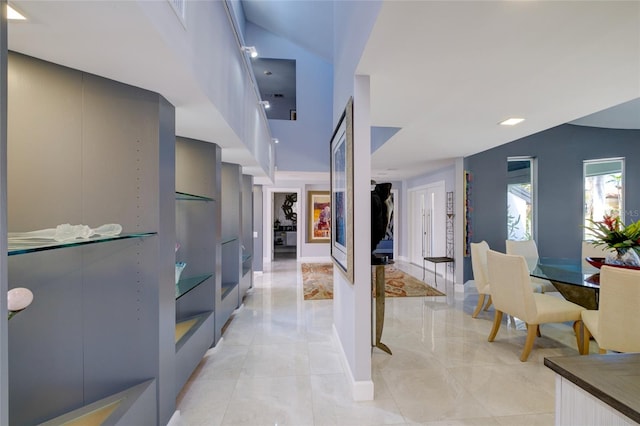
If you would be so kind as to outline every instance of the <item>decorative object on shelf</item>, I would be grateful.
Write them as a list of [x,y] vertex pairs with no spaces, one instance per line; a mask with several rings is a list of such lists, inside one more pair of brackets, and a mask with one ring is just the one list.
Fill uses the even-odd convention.
[[[627,266],[640,267],[640,220],[625,226],[617,215],[612,214],[608,214],[604,216],[602,221],[587,220],[592,224],[584,227],[593,234],[593,240],[589,241],[596,246],[606,246],[615,251],[614,254],[606,257],[603,263],[614,266]],[[594,263],[589,262],[589,257],[587,261],[597,268],[597,261]]]
[[186,267],[186,263],[184,262],[176,262],[175,267],[175,281],[176,285],[177,285],[180,279],[180,277],[185,267]]
[[307,201],[308,205],[307,210],[307,243],[328,243],[330,239],[331,213],[330,202],[330,191],[307,191]]
[[354,282],[354,245],[353,228],[354,224],[353,181],[353,98],[350,98],[342,115],[333,133],[330,144],[331,219],[331,242],[330,247],[332,259],[350,283]]
[[106,224],[93,229],[86,225],[72,225],[67,223],[59,225],[55,228],[51,228],[33,231],[23,232],[12,232],[8,233],[8,241],[30,240],[37,239],[54,240],[60,242],[78,239],[87,239],[93,236],[114,236],[119,235],[122,231],[122,226],[118,224]]
[[12,319],[16,314],[22,311],[28,307],[32,302],[34,297],[32,292],[28,288],[18,287],[12,289],[7,292],[8,320]]

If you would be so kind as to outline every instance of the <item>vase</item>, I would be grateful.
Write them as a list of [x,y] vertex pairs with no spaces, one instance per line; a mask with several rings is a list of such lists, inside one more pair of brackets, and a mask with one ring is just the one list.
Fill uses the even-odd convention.
[[598,269],[599,269],[603,266],[609,266],[623,268],[640,270],[640,265],[636,265],[623,263],[619,262],[620,263],[612,263],[608,262],[606,258],[602,257],[586,257],[585,259],[589,264]]
[[177,285],[180,279],[181,274],[186,266],[186,263],[184,262],[176,262],[175,267],[175,281],[176,285]]

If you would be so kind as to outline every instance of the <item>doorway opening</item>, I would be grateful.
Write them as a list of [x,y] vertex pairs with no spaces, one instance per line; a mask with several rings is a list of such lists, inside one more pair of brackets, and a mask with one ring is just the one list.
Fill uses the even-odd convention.
[[273,233],[272,246],[273,260],[291,259],[295,259],[297,255],[297,193],[293,192],[274,192],[272,201]]

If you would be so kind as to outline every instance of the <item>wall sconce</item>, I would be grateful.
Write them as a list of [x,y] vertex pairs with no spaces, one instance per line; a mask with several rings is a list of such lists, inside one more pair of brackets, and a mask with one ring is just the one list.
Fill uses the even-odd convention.
[[251,58],[254,58],[258,56],[258,53],[255,47],[256,46],[242,46],[242,51],[246,53],[248,53]]
[[261,101],[260,100],[259,105],[262,105],[265,109],[269,109],[270,107],[270,103],[267,101]]
[[279,143],[279,139],[275,138],[272,139],[272,140],[274,144],[278,144]]

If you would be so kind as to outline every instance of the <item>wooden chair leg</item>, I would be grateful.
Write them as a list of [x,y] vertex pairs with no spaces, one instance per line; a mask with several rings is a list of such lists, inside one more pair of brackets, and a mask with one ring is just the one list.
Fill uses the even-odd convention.
[[489,308],[492,304],[492,300],[491,295],[489,295],[488,300],[485,307],[484,306],[484,311],[488,311]]
[[590,348],[589,349],[590,344],[591,334],[585,324],[581,321],[577,321],[574,324],[574,330],[577,322],[579,325],[579,330],[577,334],[579,337],[579,351],[581,355],[588,355]]
[[472,318],[476,318],[483,306],[486,295],[484,294],[479,294],[477,305],[472,315]]
[[578,320],[573,323],[573,328],[575,333],[577,346],[579,354],[581,355],[583,354],[584,346],[583,340],[585,336],[584,335],[583,324],[581,320]]
[[[541,337],[541,334],[539,324],[537,328],[536,335],[537,337]],[[528,331],[529,329],[529,324],[526,324],[526,327]]]
[[499,311],[500,310],[495,310],[494,320],[492,329],[488,338],[488,342],[493,342],[495,338],[500,327],[503,315],[503,312]]
[[533,347],[534,342],[537,334],[539,330],[539,324],[527,324],[528,331],[526,341],[520,359],[523,362],[527,361],[529,355]]

